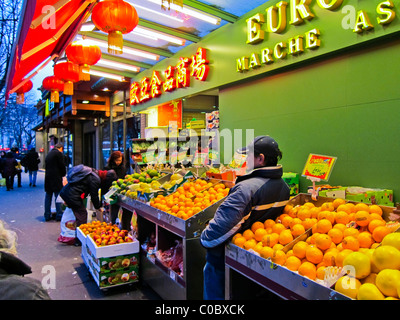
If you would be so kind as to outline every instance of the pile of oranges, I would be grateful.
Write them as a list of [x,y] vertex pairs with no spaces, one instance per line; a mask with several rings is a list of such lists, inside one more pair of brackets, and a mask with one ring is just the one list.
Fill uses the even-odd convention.
[[[318,279],[324,279],[325,267],[343,267],[343,260],[349,254],[356,251],[364,252],[377,247],[385,236],[395,230],[382,219],[382,209],[377,205],[368,205],[364,203],[348,203],[343,199],[336,199],[331,202],[326,202],[317,208],[313,203],[308,202],[303,205],[294,206],[289,204],[285,207],[284,212],[275,220],[268,219],[264,223],[256,222],[241,234],[236,234],[232,240],[234,244],[247,250],[252,249],[263,257],[313,280]],[[286,254],[282,249],[303,233],[303,241],[297,241],[293,246],[289,245]]]
[[150,201],[151,206],[182,219],[185,220],[196,214],[223,198],[229,193],[229,189],[222,183],[212,184],[214,183],[201,179],[196,179],[198,180],[185,182],[182,186],[178,187],[175,192],[167,196],[159,195]]

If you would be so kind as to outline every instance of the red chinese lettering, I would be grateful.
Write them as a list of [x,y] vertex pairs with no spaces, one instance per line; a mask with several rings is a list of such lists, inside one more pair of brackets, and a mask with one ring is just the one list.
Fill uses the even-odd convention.
[[135,105],[140,103],[139,94],[140,89],[139,84],[138,82],[132,82],[130,89],[130,103],[131,105]]
[[165,92],[169,92],[174,90],[176,89],[176,85],[174,77],[175,71],[175,67],[171,66],[167,66],[169,67],[164,71],[164,74],[166,78],[165,82],[163,84],[163,88]]
[[209,67],[208,65],[209,61],[206,58],[206,49],[199,47],[195,55],[192,55],[191,72],[191,76],[193,76],[197,79],[203,81],[205,81],[207,77],[209,71]]
[[149,78],[146,77],[141,80],[140,98],[140,102],[142,102],[146,101],[150,99],[150,87]]
[[152,80],[151,78],[150,85],[150,93],[152,98],[156,97],[161,95],[162,91],[161,93],[162,82],[159,75],[157,71],[153,71]]
[[176,86],[177,88],[188,87],[190,84],[190,72],[189,68],[191,60],[190,58],[182,58],[181,56],[179,64],[176,67],[177,71],[176,82]]

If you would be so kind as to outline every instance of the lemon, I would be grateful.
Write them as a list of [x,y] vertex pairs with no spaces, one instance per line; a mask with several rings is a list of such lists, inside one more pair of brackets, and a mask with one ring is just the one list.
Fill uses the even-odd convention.
[[376,274],[380,271],[376,266],[374,262],[372,261],[372,257],[375,250],[376,249],[369,249],[365,254],[369,257],[371,264],[371,273],[376,273]]
[[397,288],[400,284],[400,271],[398,270],[389,269],[385,269],[381,271],[377,274],[376,281],[376,285],[381,292],[386,296],[389,296],[397,298],[399,297],[398,295]]
[[357,294],[357,299],[360,300],[383,300],[386,298],[385,297],[375,285],[370,283],[365,283],[360,286],[360,287]]
[[399,250],[400,250],[400,233],[398,232],[394,232],[387,235],[386,235],[382,241],[382,245],[388,245],[394,247]]
[[383,245],[376,248],[372,256],[372,261],[379,270],[388,269],[393,269],[398,270],[400,267],[400,251],[394,247],[386,245]]
[[358,291],[361,285],[360,281],[357,279],[352,277],[346,276],[342,276],[342,277],[338,279],[335,285],[335,290],[353,299],[356,299]]
[[[348,268],[351,273],[349,274],[354,276],[358,279],[362,279],[366,277],[370,274],[371,270],[371,265],[369,257],[365,254],[360,252],[353,252],[346,256],[346,257],[343,262],[343,266]],[[353,275],[352,272],[356,272]],[[354,270],[351,268],[352,266]]]

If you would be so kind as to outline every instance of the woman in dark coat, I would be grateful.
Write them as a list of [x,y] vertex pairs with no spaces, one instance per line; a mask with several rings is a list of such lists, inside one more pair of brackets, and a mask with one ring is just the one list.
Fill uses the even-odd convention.
[[6,181],[6,187],[9,192],[12,188],[13,190],[14,181],[14,177],[16,173],[16,167],[18,164],[17,160],[15,159],[13,154],[12,152],[8,152],[3,160],[3,166],[2,164],[3,170],[2,174]]
[[39,156],[37,152],[35,150],[33,147],[21,161],[21,164],[28,170],[29,174],[29,182],[30,180],[29,186],[37,187],[36,186],[36,184],[37,172],[39,168],[38,165],[40,162]]

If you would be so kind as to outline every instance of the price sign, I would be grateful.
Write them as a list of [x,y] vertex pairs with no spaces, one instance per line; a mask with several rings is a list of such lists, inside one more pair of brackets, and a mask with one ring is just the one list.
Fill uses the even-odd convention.
[[329,156],[323,155],[314,154],[310,154],[305,165],[302,175],[312,180],[321,181],[326,181],[328,180],[335,162],[337,158]]

